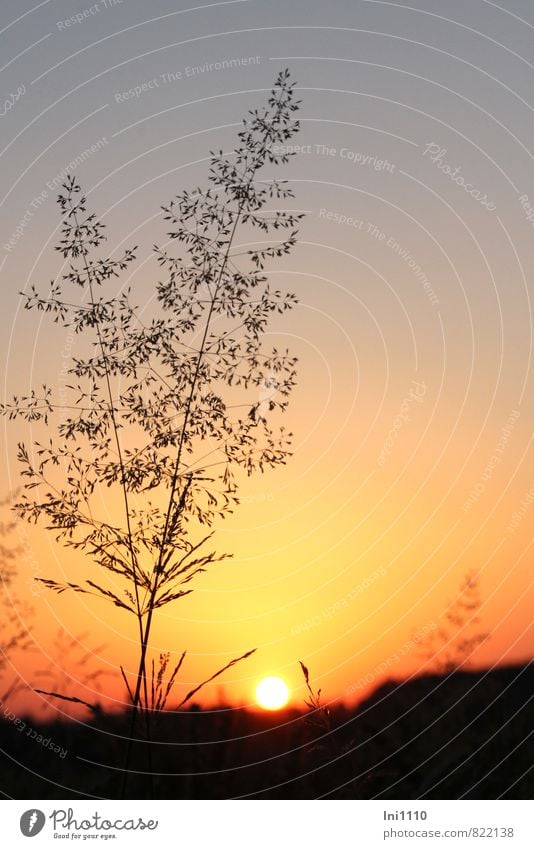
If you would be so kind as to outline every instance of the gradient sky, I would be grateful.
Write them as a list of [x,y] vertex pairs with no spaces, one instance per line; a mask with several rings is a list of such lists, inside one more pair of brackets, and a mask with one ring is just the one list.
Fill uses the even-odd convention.
[[[150,249],[166,232],[158,208],[181,189],[205,182],[209,149],[229,149],[243,115],[262,103],[279,69],[288,66],[299,85],[301,132],[293,141],[303,147],[284,172],[296,191],[295,207],[307,213],[296,250],[269,270],[273,281],[298,293],[299,307],[272,328],[272,341],[283,341],[300,357],[299,382],[286,418],[295,435],[295,454],[287,466],[243,483],[241,508],[215,530],[218,549],[234,551],[234,559],[198,579],[196,593],[162,612],[153,637],[155,649],[190,653],[179,685],[185,687],[254,645],[258,654],[220,680],[227,698],[248,704],[259,676],[280,673],[294,689],[301,686],[297,661],[302,658],[328,699],[361,697],[361,676],[378,684],[383,663],[395,677],[421,670],[425,646],[403,650],[414,632],[440,623],[466,572],[480,573],[482,629],[491,636],[472,660],[478,666],[532,657],[532,357],[532,290],[534,206],[533,9],[529,2],[415,2],[411,4],[350,0],[242,0],[193,6],[183,2],[19,2],[2,3],[0,254],[3,396],[46,381],[56,387],[64,359],[65,331],[20,308],[19,291],[32,282],[43,289],[59,270],[54,179],[72,160],[101,139],[99,149],[73,171],[107,225],[112,246],[140,244],[139,260],[130,280],[140,302],[149,302],[157,269]],[[57,627],[85,636],[80,651],[107,644],[95,663],[115,672],[119,662],[134,663],[134,624],[96,600],[39,592],[32,628],[37,647],[76,680],[76,664],[52,649]],[[32,574],[81,576],[80,565],[44,532],[24,527],[20,587],[26,594]],[[2,466],[5,492],[18,484],[15,441],[38,438],[37,430],[6,422]],[[255,57],[254,63],[216,71],[208,63]],[[21,658],[18,669],[30,680],[37,659]],[[116,674],[108,686],[119,699],[123,691]],[[145,85],[139,96],[125,100],[123,92]],[[23,237],[9,242],[24,219]],[[67,27],[66,19],[88,14]]]

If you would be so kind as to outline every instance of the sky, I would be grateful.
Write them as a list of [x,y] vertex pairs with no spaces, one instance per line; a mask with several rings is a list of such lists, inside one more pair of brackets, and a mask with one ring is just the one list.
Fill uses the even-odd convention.
[[[2,6],[0,250],[2,389],[4,399],[47,381],[57,391],[62,367],[74,355],[62,328],[21,308],[20,292],[32,284],[43,290],[61,271],[56,198],[62,174],[70,168],[108,228],[110,247],[139,244],[138,263],[123,285],[131,284],[140,302],[149,303],[158,271],[150,250],[166,233],[159,207],[184,188],[205,184],[210,149],[230,150],[242,117],[264,101],[280,68],[290,68],[300,100],[298,150],[282,174],[295,191],[294,208],[306,213],[292,254],[267,269],[272,282],[296,292],[300,305],[270,328],[269,337],[299,355],[298,383],[285,422],[295,435],[293,456],[285,467],[242,482],[239,510],[214,528],[217,547],[235,556],[198,579],[194,593],[162,612],[154,630],[154,651],[189,652],[178,685],[187,688],[251,647],[259,650],[206,691],[205,699],[250,704],[259,677],[278,674],[288,681],[297,705],[304,695],[298,661],[303,659],[326,700],[361,698],[384,679],[429,671],[436,633],[467,574],[479,575],[480,629],[488,637],[468,662],[478,667],[523,661],[533,655],[532,606],[532,292],[534,204],[532,9],[528,2],[415,2],[284,0],[236,0],[206,4],[101,0],[96,4],[5,0]],[[80,577],[86,565],[58,546],[45,530],[20,525],[16,536],[24,548],[17,588],[36,608],[28,623],[37,651],[14,661],[17,673],[32,686],[40,664],[48,663],[76,689],[84,674],[75,658],[89,651],[93,667],[107,670],[103,688],[119,705],[124,694],[117,666],[135,667],[135,630],[125,617],[93,598],[51,595],[31,581],[35,575]],[[39,438],[38,428],[2,420],[4,493],[20,484],[15,443]],[[59,628],[79,645],[72,653],[54,648]]]

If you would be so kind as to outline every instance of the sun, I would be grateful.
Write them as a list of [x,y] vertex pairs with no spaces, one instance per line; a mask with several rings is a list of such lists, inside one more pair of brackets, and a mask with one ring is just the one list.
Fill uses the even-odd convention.
[[286,705],[290,695],[288,686],[282,678],[272,676],[262,679],[258,684],[256,688],[256,700],[261,707],[267,710],[278,710]]

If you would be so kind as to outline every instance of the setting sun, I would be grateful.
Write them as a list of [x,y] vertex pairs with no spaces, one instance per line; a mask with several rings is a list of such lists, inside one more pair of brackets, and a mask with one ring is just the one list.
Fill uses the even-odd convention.
[[286,683],[280,677],[268,677],[261,680],[258,684],[256,690],[256,700],[261,707],[267,710],[276,710],[282,708],[287,704],[289,697],[289,689]]

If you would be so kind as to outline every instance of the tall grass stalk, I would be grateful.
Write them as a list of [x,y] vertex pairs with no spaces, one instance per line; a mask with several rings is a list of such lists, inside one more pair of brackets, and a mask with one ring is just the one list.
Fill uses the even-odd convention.
[[[109,602],[136,620],[138,663],[132,674],[121,668],[132,708],[132,740],[140,713],[144,715],[145,734],[150,741],[150,717],[167,703],[185,655],[171,668],[167,654],[161,653],[159,673],[148,658],[156,611],[192,592],[191,581],[227,556],[209,547],[213,523],[235,509],[240,476],[284,464],[290,452],[291,436],[279,422],[296,379],[296,358],[287,350],[266,347],[264,339],[271,318],[293,308],[296,296],[269,286],[265,263],[288,254],[295,245],[300,214],[282,206],[294,195],[286,182],[264,173],[290,161],[284,146],[297,130],[295,90],[287,70],[280,73],[263,109],[253,109],[244,120],[232,153],[212,152],[207,186],[181,191],[163,208],[169,242],[153,249],[161,277],[155,284],[156,305],[142,311],[133,303],[131,287],[113,288],[113,280],[128,271],[136,258],[136,246],[114,257],[96,255],[105,241],[105,225],[87,210],[87,200],[75,178],[68,178],[58,199],[62,216],[62,237],[57,248],[68,265],[44,297],[33,286],[23,295],[25,308],[47,313],[76,336],[76,355],[68,369],[70,405],[56,402],[52,389],[46,385],[1,406],[4,415],[46,425],[57,418],[54,439],[19,444],[18,455],[26,485],[15,509],[30,522],[43,521],[61,543],[87,555],[96,568],[86,580],[40,578],[52,591],[90,594]],[[105,516],[98,514],[107,488],[120,494],[121,513],[112,497]],[[274,379],[278,390],[263,402],[260,389]],[[192,691],[180,704],[229,666],[249,655],[248,651]],[[181,248],[178,256],[169,251],[173,242]]]

